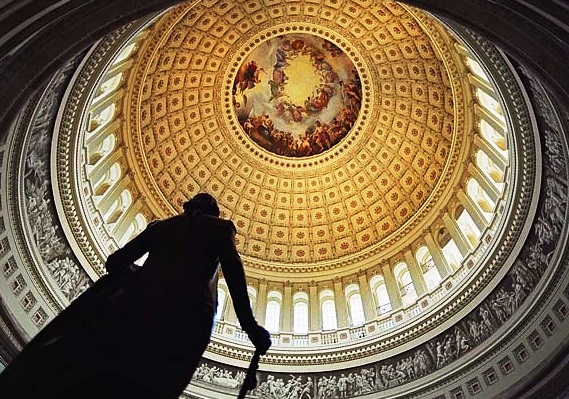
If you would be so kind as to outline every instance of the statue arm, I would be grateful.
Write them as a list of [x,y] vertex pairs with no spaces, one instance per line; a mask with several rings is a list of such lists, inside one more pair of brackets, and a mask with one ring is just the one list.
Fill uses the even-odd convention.
[[149,250],[151,237],[153,230],[152,225],[149,225],[145,230],[118,250],[109,255],[105,264],[105,268],[110,274],[120,270],[125,270],[134,262],[145,254]]
[[221,236],[220,249],[220,253],[219,257],[223,273],[228,286],[233,303],[240,325],[247,334],[256,348],[255,356],[261,355],[265,354],[271,345],[271,340],[270,333],[258,324],[254,317],[249,300],[245,275],[242,262],[235,245],[235,238],[236,230],[232,222],[228,221],[224,221]]
[[226,221],[223,225],[221,236],[220,251],[220,261],[223,274],[228,286],[237,317],[244,331],[249,332],[258,325],[253,315],[248,295],[246,279],[242,262],[235,245],[235,238],[236,230],[232,222]]

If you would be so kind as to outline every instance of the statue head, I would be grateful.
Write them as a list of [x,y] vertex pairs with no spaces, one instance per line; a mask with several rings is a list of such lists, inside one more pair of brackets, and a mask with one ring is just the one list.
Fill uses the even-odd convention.
[[200,213],[209,215],[219,217],[220,211],[216,199],[211,195],[207,193],[199,193],[183,204],[183,208],[185,213],[190,215]]

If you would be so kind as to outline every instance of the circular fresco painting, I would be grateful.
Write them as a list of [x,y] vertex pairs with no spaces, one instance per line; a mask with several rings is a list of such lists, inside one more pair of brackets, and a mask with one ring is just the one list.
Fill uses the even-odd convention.
[[356,121],[360,109],[362,89],[358,73],[348,56],[334,44],[322,38],[306,34],[293,34],[275,37],[267,40],[254,49],[244,61],[237,72],[233,86],[233,105],[238,120],[245,133],[260,146],[275,154],[288,157],[305,157],[319,154],[330,149],[347,135]]

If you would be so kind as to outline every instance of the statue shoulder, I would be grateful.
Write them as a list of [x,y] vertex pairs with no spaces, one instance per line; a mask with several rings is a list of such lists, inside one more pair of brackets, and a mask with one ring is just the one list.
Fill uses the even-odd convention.
[[218,217],[207,215],[201,215],[199,218],[199,223],[205,228],[211,231],[223,234],[232,235],[236,233],[236,228],[234,224],[231,220],[223,219]]
[[220,217],[210,217],[213,224],[215,225],[219,228],[225,230],[230,230],[234,232],[236,231],[236,228],[234,224],[231,220],[219,218]]
[[162,220],[157,219],[150,221],[147,225],[147,227],[153,227],[157,225],[161,222],[162,222]]

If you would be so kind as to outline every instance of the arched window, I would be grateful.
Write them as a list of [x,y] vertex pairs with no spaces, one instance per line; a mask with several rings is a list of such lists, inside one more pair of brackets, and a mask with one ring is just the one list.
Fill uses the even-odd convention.
[[351,321],[352,326],[357,326],[361,325],[365,323],[365,316],[359,286],[355,284],[351,284],[346,287],[345,292],[349,309]]
[[86,138],[87,150],[88,154],[87,155],[88,159],[87,160],[88,165],[95,165],[96,163],[114,150],[116,143],[116,139],[114,134],[110,133],[98,143],[97,140],[89,140],[89,138]]
[[477,61],[469,57],[467,57],[467,63],[471,70],[473,74],[479,77],[485,81],[489,83],[489,79],[485,72]]
[[417,295],[406,262],[401,262],[396,265],[394,269],[394,273],[398,286],[402,298],[403,306],[407,306],[413,303],[417,299]]
[[479,128],[483,139],[489,144],[498,150],[504,155],[507,156],[507,150],[506,141],[504,135],[498,132],[492,125],[482,118],[479,124]]
[[479,237],[481,236],[481,230],[477,227],[469,213],[465,210],[462,211],[457,219],[457,224],[461,232],[463,232],[464,236],[470,243],[474,247],[476,247],[479,241]]
[[267,302],[265,320],[265,328],[270,332],[278,332],[280,327],[280,318],[282,299],[282,294],[277,291],[270,291],[267,296]]
[[377,312],[379,315],[387,313],[392,310],[392,306],[390,300],[385,282],[382,275],[376,275],[371,278],[370,283],[371,288],[375,298]]
[[101,126],[103,126],[110,122],[113,118],[115,114],[116,110],[116,104],[111,104],[106,107],[100,111],[95,114],[92,114],[90,119],[89,126],[89,131],[92,131]]
[[330,290],[323,290],[320,294],[321,309],[322,323],[322,330],[337,330],[337,319],[335,301],[333,292]]
[[443,254],[451,268],[455,270],[459,267],[463,259],[463,257],[458,247],[452,237],[442,248]]
[[426,246],[422,246],[417,249],[416,256],[417,261],[420,266],[428,290],[430,291],[434,289],[439,285],[442,280],[438,270],[435,265],[434,261],[427,247]]
[[100,99],[106,95],[111,93],[117,89],[122,79],[122,73],[118,73],[114,75],[109,77],[99,86],[94,103],[96,103]]
[[103,217],[106,223],[116,223],[120,216],[123,215],[128,208],[132,203],[132,195],[128,189],[124,189],[119,196],[113,203],[105,213]]
[[493,97],[481,89],[477,89],[476,94],[478,98],[480,104],[489,111],[496,117],[503,121],[505,120],[502,108],[499,102]]
[[138,235],[141,232],[145,229],[148,223],[145,216],[141,213],[137,213],[133,220],[132,225],[134,228],[134,234]]
[[[121,247],[125,245],[129,241],[136,236],[146,228],[147,224],[146,218],[141,213],[137,213],[122,235],[118,240],[119,246]],[[147,254],[140,259],[134,262],[138,264],[139,261],[143,263],[147,256]]]
[[495,205],[494,203],[483,189],[475,179],[471,178],[467,184],[467,193],[473,201],[480,209],[487,220],[490,221],[493,215],[493,212]]
[[256,306],[257,295],[257,291],[254,287],[250,286],[248,286],[247,289],[249,300],[251,308],[252,309],[254,310]]
[[142,34],[140,34],[132,41],[134,42],[130,43],[121,49],[116,58],[113,62],[113,65],[118,64],[127,59],[134,51],[137,45],[136,41],[137,41]]
[[481,172],[482,172],[490,178],[489,181],[497,188],[501,191],[503,191],[504,183],[504,173],[489,157],[484,151],[480,150],[476,154],[476,164]]
[[[147,221],[144,215],[139,212],[133,219],[122,236],[118,240],[119,247],[123,246],[129,241],[138,235],[142,231],[147,227]],[[142,267],[148,256],[148,252],[132,263]]]
[[309,316],[308,295],[303,292],[296,292],[293,297],[293,332],[296,334],[307,334],[309,330]]
[[103,176],[97,181],[93,184],[94,196],[102,196],[120,179],[122,172],[121,168],[119,163],[115,162]]
[[218,303],[216,311],[216,320],[224,320],[225,314],[225,308],[227,296],[227,288],[223,280],[220,280],[218,285],[217,292],[217,303]]

